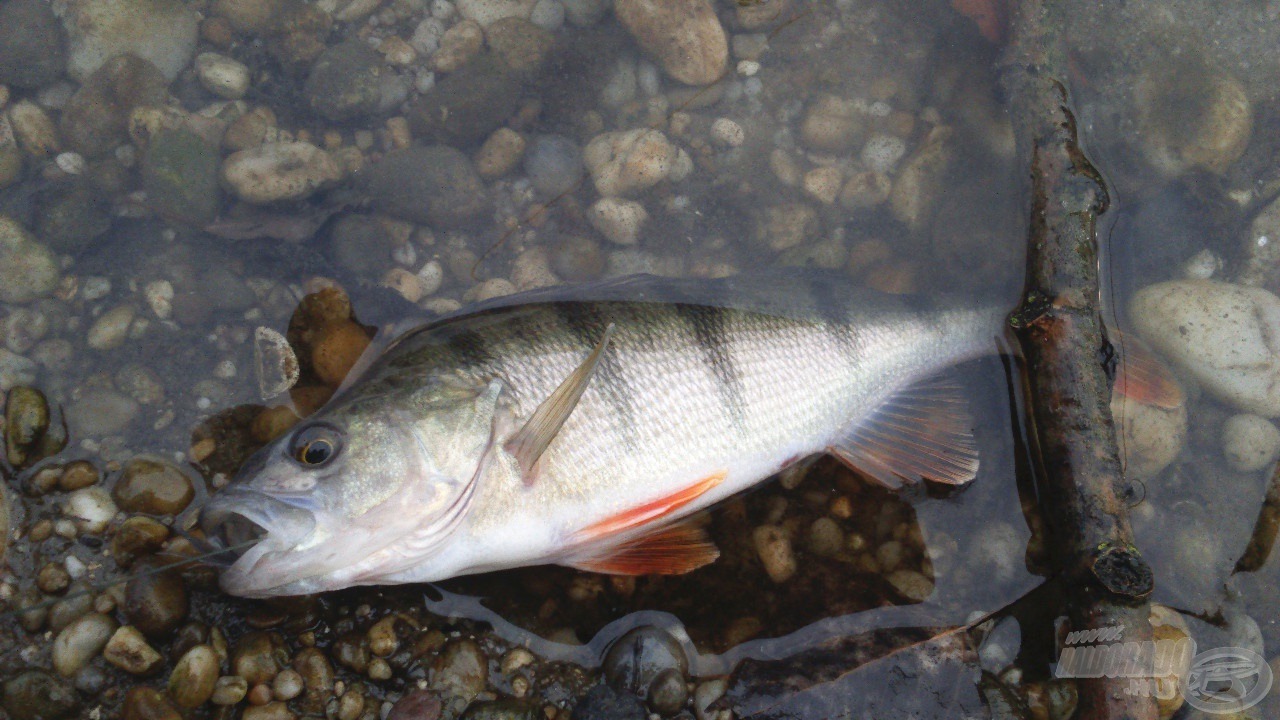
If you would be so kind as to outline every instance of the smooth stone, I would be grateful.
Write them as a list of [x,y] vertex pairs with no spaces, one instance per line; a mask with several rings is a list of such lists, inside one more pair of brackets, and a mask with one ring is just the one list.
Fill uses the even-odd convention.
[[415,146],[388,153],[383,160],[368,169],[364,178],[369,194],[381,209],[391,215],[413,221],[450,228],[463,226],[482,215],[489,207],[488,195],[469,158],[458,150],[443,145]]
[[167,97],[167,80],[157,67],[145,59],[132,55],[123,55],[110,59],[83,81],[82,86],[68,101],[62,112],[59,126],[63,137],[69,146],[88,157],[95,157],[106,153],[128,141],[128,126],[133,110],[140,106],[163,106]]
[[157,669],[164,659],[147,641],[144,635],[133,626],[125,625],[116,630],[104,648],[103,657],[110,664],[134,675],[147,675]]
[[39,195],[37,200],[38,210],[35,220],[34,233],[53,250],[64,253],[76,254],[92,245],[94,240],[106,233],[112,225],[112,200],[87,182],[71,182],[60,184]]
[[502,177],[513,171],[525,156],[526,144],[524,137],[509,128],[501,127],[489,136],[476,154],[475,163],[478,174],[485,179],[494,179]]
[[129,580],[125,587],[125,600],[122,607],[127,622],[138,628],[143,634],[152,639],[164,638],[171,634],[187,616],[188,600],[186,588],[181,576],[171,571],[155,573],[150,560],[134,566],[137,574]]
[[167,697],[160,691],[154,688],[145,686],[136,686],[128,690],[121,706],[121,720],[182,720],[182,716]]
[[247,695],[248,685],[244,678],[234,675],[230,676],[221,676],[216,680],[214,689],[209,699],[214,705],[225,706],[238,704]]
[[574,707],[570,716],[572,720],[646,720],[649,714],[643,703],[635,695],[616,691],[607,685],[597,685],[581,698]]
[[33,237],[16,222],[0,214],[0,302],[11,303],[26,303],[51,294],[57,286],[60,274],[57,259],[49,249]]
[[9,391],[5,407],[5,424],[4,433],[6,457],[14,467],[24,467],[41,459],[40,444],[49,426],[50,418],[49,406],[43,394],[37,389],[25,386],[18,386]]
[[330,230],[328,244],[331,257],[336,265],[360,278],[381,277],[395,265],[394,255],[397,245],[381,221],[368,215],[352,214],[344,216],[334,223]]
[[235,100],[243,97],[250,85],[251,79],[250,72],[247,66],[232,58],[214,52],[203,52],[196,57],[195,64],[197,75],[202,85],[212,93],[224,99]]
[[212,694],[219,676],[219,660],[216,652],[211,646],[202,644],[191,648],[177,661],[171,674],[168,685],[169,694],[180,708],[193,709],[208,701]]
[[609,686],[621,692],[627,692],[642,698],[648,697],[652,686],[664,672],[675,671],[681,679],[688,671],[688,659],[683,647],[666,631],[653,626],[643,626],[634,629],[615,640],[606,652],[602,664],[602,673]]
[[276,20],[287,0],[215,0],[212,4],[213,14],[226,20],[236,32],[247,34],[266,34],[275,29]]
[[120,305],[100,315],[89,328],[86,339],[86,343],[89,348],[100,351],[114,350],[123,346],[128,336],[128,333],[137,311],[130,305]]
[[459,700],[468,703],[484,690],[488,678],[487,661],[485,654],[473,640],[459,640],[447,646],[441,656],[439,670],[430,680],[430,688],[446,699]]
[[648,218],[648,214],[643,205],[636,201],[606,197],[599,200],[590,207],[587,213],[589,223],[608,240],[618,245],[635,245]]
[[869,119],[858,103],[836,95],[821,94],[807,104],[800,126],[800,141],[807,149],[825,153],[842,154],[850,151],[861,142],[865,134]]
[[199,135],[184,128],[162,130],[151,139],[142,168],[142,180],[149,204],[159,215],[190,225],[203,226],[212,222],[218,213],[221,197],[218,174],[220,159],[217,147]]
[[79,399],[73,400],[67,408],[65,417],[74,437],[99,437],[115,435],[127,428],[139,412],[140,407],[137,402],[125,395],[109,389],[97,388],[84,391]]
[[440,716],[442,708],[440,700],[436,694],[428,690],[422,689],[415,689],[408,692],[395,702],[385,720],[437,720]]
[[62,18],[69,40],[68,73],[75,79],[82,82],[111,58],[128,53],[136,55],[152,63],[171,81],[189,64],[197,44],[199,20],[196,13],[179,0],[68,0]]
[[717,81],[725,74],[728,60],[728,44],[726,35],[710,0],[616,0],[614,7],[615,14],[644,50],[657,59],[667,74],[682,83],[697,86],[707,85]]
[[10,0],[0,6],[0,84],[27,89],[34,89],[47,85],[62,75],[66,66],[66,44],[65,33],[47,2],[43,0]]
[[555,42],[554,36],[548,31],[526,19],[515,17],[508,17],[494,22],[485,28],[485,39],[490,49],[515,73],[525,76],[533,75],[542,68]]
[[330,121],[342,122],[366,116],[377,110],[381,93],[380,89],[383,71],[383,59],[377,52],[361,40],[353,39],[327,48],[315,61],[303,89],[307,101],[314,110]]
[[933,218],[938,201],[943,192],[946,174],[955,153],[952,128],[940,126],[935,128],[925,136],[912,154],[903,162],[894,181],[888,198],[890,209],[894,216],[911,230],[917,231],[925,227]]
[[558,135],[538,135],[529,144],[524,157],[524,169],[535,189],[546,197],[555,197],[571,191],[581,183],[585,175],[582,149],[571,139]]
[[506,18],[518,18],[526,20],[531,16],[536,0],[456,0],[456,7],[458,12],[462,17],[475,22],[482,26],[486,26]]
[[99,613],[89,613],[63,628],[54,639],[51,651],[51,659],[54,669],[66,678],[72,676],[99,654],[111,638],[117,627],[115,621],[109,616]]
[[30,359],[4,348],[0,348],[0,392],[7,392],[16,386],[29,385],[35,382],[38,370],[36,363]]
[[584,161],[592,176],[597,192],[606,197],[631,195],[647,189],[665,179],[677,160],[678,150],[661,132],[649,128],[602,133],[593,138],[584,150]]
[[80,710],[80,699],[74,688],[65,680],[44,669],[33,668],[20,671],[0,686],[0,704],[13,720],[68,720],[77,716]]
[[307,142],[275,142],[234,153],[224,160],[222,166],[222,178],[238,197],[250,203],[261,204],[306,198],[321,188],[341,180],[344,174],[342,166],[327,152]]
[[99,486],[92,486],[76,490],[68,494],[64,506],[64,514],[75,519],[76,525],[81,532],[95,535],[102,534],[118,512],[118,508],[106,489]]
[[518,74],[512,71],[501,59],[490,53],[481,53],[455,71],[440,79],[417,100],[411,103],[406,114],[415,133],[424,137],[438,137],[453,144],[467,144],[481,142],[511,117],[519,107],[521,84]]
[[1144,340],[1196,380],[1216,398],[1240,410],[1270,418],[1280,415],[1280,298],[1260,288],[1244,287],[1208,280],[1178,280],[1147,286],[1134,295],[1129,305],[1129,317]]
[[[282,667],[277,654],[277,645],[269,634],[259,631],[253,631],[242,636],[234,645],[230,657],[230,666],[233,674],[244,678],[250,686],[269,683]],[[307,674],[303,671],[304,679]]]
[[1230,417],[1224,424],[1222,430],[1222,439],[1223,451],[1229,466],[1234,470],[1244,473],[1256,472],[1272,465],[1280,456],[1280,430],[1270,421],[1257,415],[1241,414]]
[[120,508],[128,512],[152,515],[164,515],[179,514],[194,498],[194,488],[191,479],[179,469],[166,461],[157,458],[135,457],[126,464],[112,491],[112,495]]

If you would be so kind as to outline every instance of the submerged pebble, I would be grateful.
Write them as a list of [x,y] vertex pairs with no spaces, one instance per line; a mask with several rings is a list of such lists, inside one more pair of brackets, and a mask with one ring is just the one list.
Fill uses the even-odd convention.
[[100,613],[90,613],[67,625],[55,638],[52,647],[52,663],[55,670],[66,678],[75,674],[102,651],[116,630],[116,622],[110,617]]
[[1237,409],[1266,417],[1280,416],[1280,335],[1274,331],[1280,324],[1280,298],[1260,288],[1245,287],[1208,280],[1178,280],[1148,286],[1136,293],[1130,302],[1129,315],[1142,338],[1194,378],[1211,394]]
[[1239,472],[1255,472],[1268,467],[1280,457],[1280,431],[1271,421],[1255,415],[1242,414],[1229,417],[1222,427],[1222,438],[1223,452],[1230,467]]
[[654,57],[671,77],[688,85],[707,85],[717,81],[725,74],[728,57],[728,44],[726,35],[710,0],[618,0],[614,5],[614,11],[619,21],[632,35],[643,49]]
[[0,302],[11,303],[26,303],[51,294],[56,286],[60,275],[56,257],[47,247],[40,243],[15,221],[0,214]]
[[146,675],[157,669],[164,659],[162,655],[148,643],[144,635],[133,626],[125,625],[116,630],[103,649],[103,656],[106,661],[126,672],[137,675]]

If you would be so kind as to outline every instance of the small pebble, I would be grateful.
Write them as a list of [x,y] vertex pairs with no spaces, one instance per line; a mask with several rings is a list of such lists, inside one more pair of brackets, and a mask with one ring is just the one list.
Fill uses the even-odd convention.
[[103,651],[103,656],[106,661],[119,668],[134,675],[145,675],[150,673],[162,663],[164,658],[147,641],[140,631],[130,625],[123,625],[115,632],[107,643]]
[[195,60],[195,68],[200,82],[207,90],[220,97],[233,100],[243,97],[250,84],[250,70],[243,64],[231,58],[212,52],[198,54]]
[[214,689],[209,699],[214,705],[226,706],[238,704],[247,695],[248,685],[244,678],[232,675],[219,677],[215,683]]
[[588,212],[588,219],[592,226],[611,242],[620,245],[634,245],[637,241],[644,224],[648,218],[648,214],[643,205],[635,201],[609,197],[604,197],[593,204]]
[[789,536],[783,528],[775,525],[762,525],[753,530],[753,539],[757,552],[766,572],[774,583],[782,583],[790,579],[797,569],[797,563]]
[[745,142],[745,131],[738,123],[730,119],[721,117],[714,121],[711,127],[711,136],[714,141],[726,147],[739,147]]
[[51,652],[52,667],[65,678],[74,675],[104,648],[116,630],[116,623],[112,618],[100,613],[89,613],[65,627],[54,639]]
[[301,694],[304,686],[302,677],[298,672],[290,668],[286,668],[278,673],[272,681],[272,694],[276,700],[289,701]]
[[1224,455],[1232,469],[1244,473],[1255,472],[1271,466],[1280,456],[1280,430],[1270,421],[1257,415],[1240,414],[1230,417],[1224,424],[1222,430],[1222,442]]

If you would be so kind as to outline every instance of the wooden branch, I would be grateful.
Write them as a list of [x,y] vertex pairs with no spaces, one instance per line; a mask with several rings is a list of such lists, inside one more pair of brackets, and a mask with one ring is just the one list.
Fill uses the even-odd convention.
[[[1028,419],[1038,446],[1040,495],[1057,563],[1072,589],[1068,613],[1074,630],[1122,627],[1125,642],[1151,639],[1147,598],[1153,583],[1151,571],[1134,546],[1125,508],[1116,491],[1122,471],[1110,406],[1114,352],[1104,333],[1099,307],[1098,246],[1094,221],[1107,206],[1107,194],[1099,176],[1080,149],[1065,87],[1065,54],[1052,0],[1024,0],[1017,6],[1002,78],[1012,105],[1013,123],[1023,161],[1031,172],[1031,219],[1027,249],[1027,280],[1022,302],[1009,320],[1023,348],[1029,396]],[[1129,678],[1078,679],[1081,720],[1156,719],[1156,700],[1128,694]]]

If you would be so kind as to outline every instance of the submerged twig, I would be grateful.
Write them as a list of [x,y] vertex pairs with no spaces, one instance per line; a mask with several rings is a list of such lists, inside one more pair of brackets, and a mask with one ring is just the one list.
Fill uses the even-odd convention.
[[1276,465],[1273,471],[1264,502],[1257,519],[1247,547],[1235,566],[1234,572],[1255,572],[1265,565],[1276,543],[1280,528],[1280,465]]
[[[1125,642],[1150,640],[1147,598],[1152,588],[1152,573],[1134,546],[1126,511],[1116,492],[1122,471],[1114,425],[1110,413],[1112,348],[1105,335],[1101,317],[1096,218],[1106,208],[1107,196],[1100,178],[1079,147],[1064,83],[1066,64],[1056,7],[1048,0],[1024,0],[1017,6],[1003,80],[1012,104],[1013,122],[1021,154],[1031,173],[1031,221],[1027,246],[1027,282],[1022,301],[1010,320],[1024,351],[1029,396],[1028,419],[1038,446],[1040,495],[1058,564],[1072,589],[1068,612],[1073,630],[1120,628]],[[1154,698],[1128,693],[1129,677],[1079,679],[1080,717],[1092,720],[1120,718],[1151,719],[1158,717]]]

